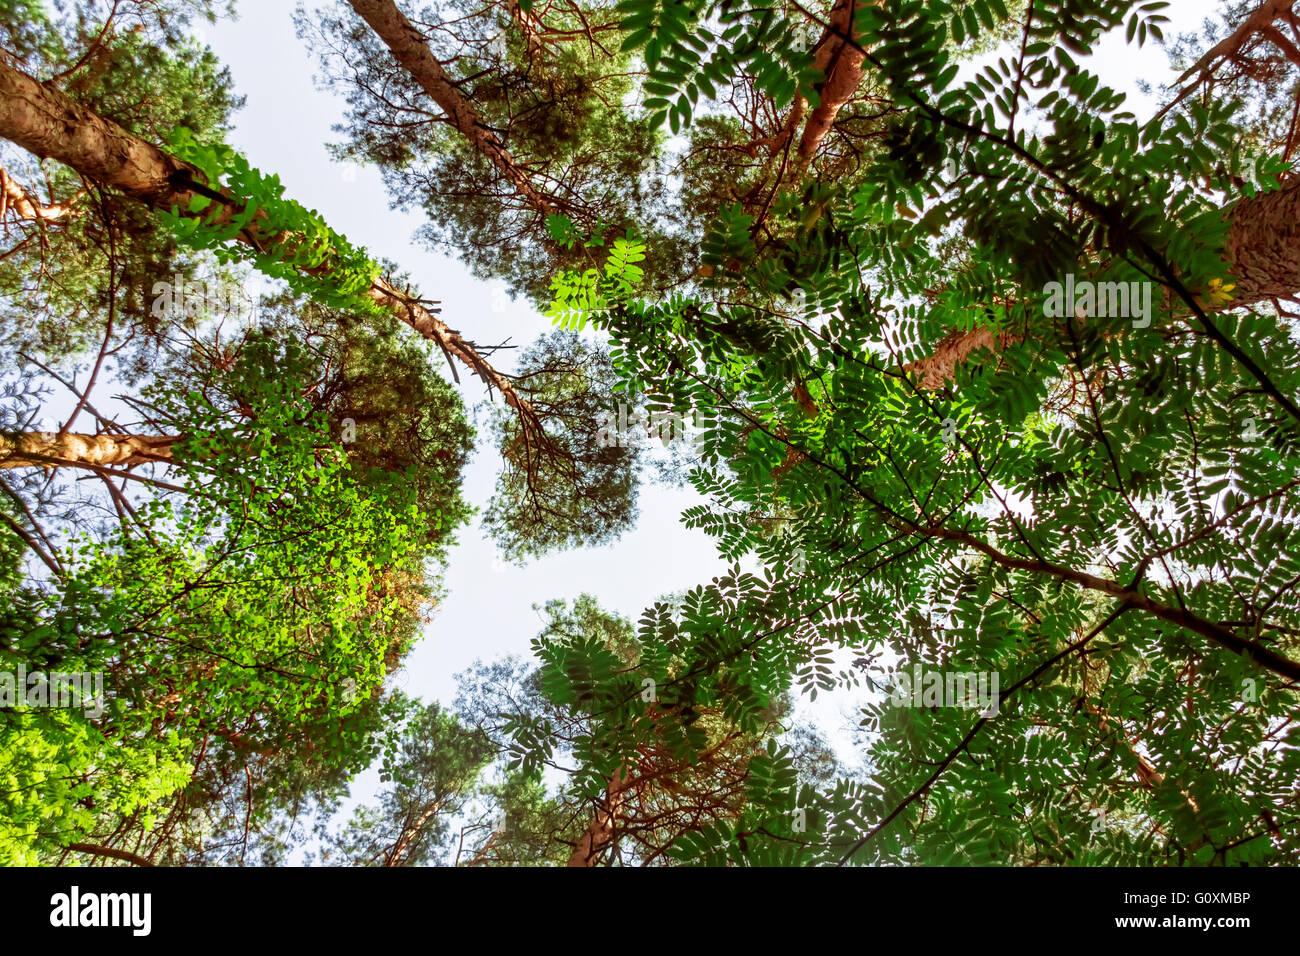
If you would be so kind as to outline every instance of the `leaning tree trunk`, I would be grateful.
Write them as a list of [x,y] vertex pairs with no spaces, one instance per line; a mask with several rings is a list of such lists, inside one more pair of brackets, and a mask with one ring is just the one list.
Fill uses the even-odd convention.
[[836,0],[826,29],[818,45],[813,65],[824,75],[818,90],[819,103],[808,115],[797,150],[796,177],[802,176],[833,126],[840,110],[850,102],[864,76],[864,54],[856,44],[853,19],[855,11],[861,8],[863,0]]
[[35,198],[15,179],[4,169],[0,167],[0,221],[4,220],[11,211],[15,218],[21,221],[50,222],[59,220],[67,216],[73,207],[73,202],[59,203],[43,203]]
[[401,833],[398,838],[385,854],[385,858],[382,867],[397,867],[404,866],[416,840],[429,820],[442,808],[442,801],[435,801],[427,806],[419,815],[416,820],[408,825],[404,825]]
[[512,20],[523,35],[530,57],[542,52],[541,25],[532,12],[523,10],[519,0],[507,0],[507,4]]
[[[1277,191],[1238,201],[1228,209],[1229,229],[1224,255],[1236,282],[1232,300],[1221,305],[1206,304],[1206,311],[1250,306],[1261,302],[1294,297],[1300,290],[1300,177]],[[832,127],[839,110],[851,100],[864,75],[864,55],[848,38],[857,39],[853,27],[853,13],[869,0],[836,0],[826,29],[818,45],[815,66],[824,73],[819,105],[810,113],[799,144],[797,170],[804,171]],[[1021,340],[1015,333],[979,329],[953,331],[938,342],[929,356],[905,367],[918,376],[922,388],[939,389],[953,378],[956,367],[974,353],[986,349],[997,351]],[[1216,62],[1232,57],[1253,34],[1264,33],[1275,20],[1289,16],[1296,0],[1265,0],[1234,33],[1206,53],[1181,79],[1208,72]]]
[[1275,21],[1284,18],[1294,24],[1292,12],[1296,0],[1265,0],[1234,31],[1209,50],[1194,64],[1181,75],[1178,82],[1183,83],[1193,78],[1197,81],[1186,89],[1170,106],[1179,101],[1203,79],[1211,75],[1219,63],[1237,58],[1243,47],[1259,35],[1267,38],[1294,62],[1298,62],[1294,44],[1275,28]]
[[90,468],[120,466],[126,467],[155,462],[170,462],[177,436],[155,435],[125,435],[37,432],[14,434],[0,434],[0,469],[31,467],[85,467]]
[[817,87],[819,104],[810,110],[804,97],[796,97],[780,129],[770,135],[755,139],[741,149],[752,157],[757,157],[760,150],[766,150],[769,165],[784,154],[798,133],[799,140],[793,161],[788,169],[782,164],[781,178],[796,181],[802,178],[834,124],[840,110],[850,102],[864,75],[863,64],[865,57],[848,38],[853,37],[853,15],[865,0],[837,0],[824,31],[814,47],[813,67],[823,75]]
[[[88,179],[109,186],[153,208],[170,209],[216,225],[227,224],[246,209],[241,200],[207,181],[201,171],[81,105],[62,92],[42,84],[0,60],[0,135],[42,158],[52,158],[64,163]],[[463,362],[491,388],[499,389],[508,404],[519,412],[530,434],[541,434],[540,422],[528,401],[464,339],[420,303],[378,278],[365,292],[370,299]],[[286,244],[284,234],[267,227],[265,214],[259,212],[239,235],[239,240],[256,248],[270,246],[291,253],[293,242]],[[221,203],[207,203],[208,212],[188,213],[192,201],[215,189],[227,198]],[[329,263],[310,270],[317,278],[329,278]]]
[[481,119],[473,105],[449,78],[432,52],[424,36],[397,7],[393,0],[349,0],[351,6],[386,45],[396,60],[445,113],[449,122],[507,178],[521,198],[532,208],[544,215],[555,213],[558,209],[555,200],[539,191],[532,182],[527,171],[515,160],[501,140]]
[[621,768],[610,778],[604,799],[598,807],[588,827],[573,850],[567,865],[571,867],[589,867],[595,865],[604,849],[614,838],[619,812],[631,778]]

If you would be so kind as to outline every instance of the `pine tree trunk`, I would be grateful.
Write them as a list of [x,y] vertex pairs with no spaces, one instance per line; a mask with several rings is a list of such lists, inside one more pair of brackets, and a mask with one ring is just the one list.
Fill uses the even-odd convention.
[[53,157],[101,184],[111,186],[150,205],[165,208],[175,201],[184,210],[197,194],[173,184],[173,177],[183,182],[192,174],[199,182],[203,181],[197,171],[79,104],[56,89],[45,86],[6,63],[0,61],[0,134],[42,158]]
[[601,853],[613,838],[620,808],[630,780],[629,776],[621,769],[612,776],[607,787],[605,799],[596,811],[589,826],[575,847],[567,865],[571,867],[589,867],[595,865]]
[[449,122],[510,181],[519,196],[532,208],[545,216],[556,212],[556,203],[533,185],[527,171],[518,164],[501,140],[482,121],[473,105],[450,80],[419,30],[409,21],[392,0],[349,0],[350,5],[383,41],[397,61],[445,113]]
[[[0,60],[0,135],[42,158],[52,158],[64,163],[86,178],[113,187],[153,208],[173,208],[185,215],[191,201],[203,194],[193,187],[206,188],[205,176],[197,169],[103,118],[53,88],[46,86]],[[493,368],[472,345],[423,306],[379,279],[366,292],[369,298],[464,363],[491,388],[498,388],[509,405],[520,413],[530,433],[540,432],[540,422],[528,402],[518,394],[511,382]],[[226,203],[208,203],[208,211],[193,215],[213,224],[225,224],[245,208],[233,197]],[[257,228],[266,218],[258,215],[240,234],[239,240],[251,244],[283,237]],[[328,276],[328,266],[313,270],[317,276]]]
[[387,867],[396,867],[403,866],[417,837],[424,826],[441,808],[441,802],[434,802],[424,809],[419,816],[412,824],[405,826],[399,837],[386,854],[382,866]]
[[52,222],[66,217],[72,208],[72,202],[62,203],[43,203],[37,200],[16,180],[4,169],[0,167],[0,222],[11,212],[21,221]]
[[512,20],[519,29],[523,36],[530,56],[535,55],[542,50],[542,42],[540,36],[539,22],[531,12],[524,11],[520,4],[520,0],[507,0],[507,4]]
[[95,435],[76,433],[37,432],[16,434],[0,434],[0,470],[27,467],[98,467],[131,466],[154,462],[168,462],[172,460],[172,446],[179,440],[177,436],[150,435]]
[[[1267,34],[1273,23],[1292,11],[1295,0],[1266,0],[1254,11],[1230,34],[1205,53],[1197,62],[1180,76],[1179,83],[1184,82],[1195,76],[1198,82],[1202,77],[1211,73],[1218,61],[1233,59],[1252,37],[1258,34]],[[1290,43],[1283,36],[1282,43]]]
[[803,174],[831,129],[840,110],[851,101],[864,76],[864,55],[848,38],[856,38],[853,29],[854,14],[865,0],[836,0],[825,32],[818,45],[814,63],[824,78],[819,89],[819,103],[808,115],[797,151],[796,178]]

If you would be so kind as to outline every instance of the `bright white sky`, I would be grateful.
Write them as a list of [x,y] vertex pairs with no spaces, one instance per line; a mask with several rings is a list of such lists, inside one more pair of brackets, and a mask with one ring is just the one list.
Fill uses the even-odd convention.
[[[440,299],[443,319],[480,344],[509,340],[525,346],[552,325],[521,300],[493,313],[493,286],[474,278],[455,258],[430,252],[410,241],[423,216],[392,211],[378,171],[365,168],[346,168],[330,160],[324,144],[342,139],[330,127],[344,117],[344,102],[312,84],[318,66],[293,31],[291,0],[261,0],[239,4],[239,20],[196,31],[232,71],[236,92],[247,96],[245,107],[236,116],[231,142],[258,169],[278,174],[289,196],[320,212],[334,228],[375,255],[395,261],[411,274],[425,296]],[[453,676],[478,658],[491,659],[512,653],[526,656],[541,619],[533,605],[586,592],[596,595],[603,606],[635,620],[655,597],[706,582],[725,569],[706,535],[679,523],[681,509],[699,500],[694,494],[647,484],[641,489],[640,518],[634,530],[612,546],[553,555],[522,570],[502,564],[475,524],[461,530],[444,582],[449,594],[394,682],[412,695],[450,703],[455,691]],[[1130,93],[1130,108],[1141,117],[1155,112],[1137,92],[1135,80],[1171,81],[1164,52],[1149,41],[1144,51],[1124,44],[1121,31],[1105,40],[1090,66],[1111,87]],[[820,697],[812,711],[823,730],[833,735],[845,760],[856,763],[856,755],[845,751],[847,724],[856,724],[846,696]],[[500,461],[494,449],[482,446],[466,472],[465,493],[471,504],[484,507],[491,493]],[[1179,31],[1199,30],[1201,19],[1216,8],[1215,0],[1176,0],[1169,11]],[[485,395],[475,379],[462,371],[464,400],[471,406]],[[356,781],[353,795],[364,800],[379,783],[373,771]],[[509,353],[498,353],[503,368],[510,370]]]

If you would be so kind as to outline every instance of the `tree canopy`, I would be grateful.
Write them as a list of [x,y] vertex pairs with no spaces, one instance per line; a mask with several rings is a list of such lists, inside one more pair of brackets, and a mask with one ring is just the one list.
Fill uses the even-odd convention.
[[[425,214],[419,237],[526,300],[557,327],[515,354],[417,290],[414,278],[350,241],[227,143],[239,99],[215,55],[183,35],[191,18],[225,13],[198,0],[81,0],[52,15],[42,3],[1,2],[0,59],[0,349],[10,359],[0,398],[0,674],[34,671],[102,675],[103,708],[0,707],[0,860],[276,864],[297,854],[330,865],[1280,865],[1300,860],[1300,548],[1300,175],[1300,22],[1289,1],[1224,2],[1217,27],[1158,0],[642,0],[356,1],[298,9],[293,22],[341,111],[334,156],[376,167],[394,207]],[[480,509],[478,529],[514,562],[615,545],[635,524],[654,472],[693,495],[680,524],[705,534],[727,570],[624,617],[592,586],[541,605],[531,656],[481,661],[460,677],[455,701],[417,700],[389,679],[433,616],[460,532]],[[156,285],[238,283],[257,273],[273,283],[253,324],[216,305],[159,309]],[[473,505],[461,483],[475,445],[458,368],[495,395],[482,445],[499,469],[490,497]],[[1094,54],[1108,41],[1151,63],[1148,107],[1118,91],[1136,77]],[[852,702],[856,728],[837,744],[806,713],[825,694]],[[379,760],[381,790],[340,818],[351,780]]]

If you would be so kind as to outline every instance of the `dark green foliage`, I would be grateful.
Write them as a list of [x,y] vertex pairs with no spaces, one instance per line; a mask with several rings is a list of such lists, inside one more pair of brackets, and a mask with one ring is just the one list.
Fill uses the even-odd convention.
[[480,731],[464,728],[455,715],[444,711],[435,703],[418,710],[403,730],[401,747],[384,763],[383,777],[387,785],[380,795],[378,808],[361,807],[321,854],[328,862],[338,865],[415,866],[435,860],[448,832],[449,820],[460,813],[493,753],[489,739]]
[[[436,9],[407,4],[402,11],[424,30],[431,50],[487,127],[495,133],[555,212],[567,214],[585,227],[616,235],[645,220],[665,198],[666,182],[655,173],[661,139],[647,119],[621,106],[634,88],[627,59],[618,53],[616,18],[604,3],[558,6],[550,8],[544,29],[568,32],[531,51],[503,5],[456,3]],[[346,94],[349,112],[339,156],[380,166],[396,205],[425,210],[428,220],[420,236],[434,246],[456,251],[479,277],[504,279],[513,291],[543,302],[553,269],[574,266],[582,259],[550,242],[545,228],[547,212],[530,203],[482,152],[442,116],[438,107],[391,57],[381,40],[343,4],[298,18],[299,31],[323,59],[325,83]]]
[[[1291,189],[1293,66],[1254,39],[1220,76],[1188,78],[1190,94],[1148,120],[1081,63],[1109,33],[1147,51],[1169,31],[1173,7],[1153,0],[907,0],[859,7],[852,34],[867,76],[814,155],[796,162],[799,129],[784,124],[822,102],[816,48],[830,8],[717,0],[556,4],[530,27],[504,4],[409,10],[445,69],[543,198],[528,197],[464,128],[457,131],[346,9],[301,20],[351,107],[339,155],[380,165],[396,204],[429,213],[425,235],[536,300],[548,293],[559,331],[521,354],[516,376],[545,433],[502,409],[492,427],[505,464],[483,526],[512,560],[611,540],[634,519],[639,441],[620,449],[600,437],[618,401],[699,413],[702,437],[685,459],[701,501],[682,520],[710,535],[730,567],[710,582],[647,608],[634,626],[586,597],[547,604],[533,665],[501,660],[464,674],[455,714],[432,705],[386,742],[391,786],[330,845],[346,863],[556,864],[586,843],[588,864],[1287,865],[1300,858],[1300,740],[1296,731],[1300,620],[1300,342],[1294,313],[1272,301],[1278,283],[1257,196]],[[53,859],[74,833],[140,832],[168,805],[188,821],[153,846],[161,860],[244,861],[235,793],[240,771],[255,772],[256,855],[282,861],[307,811],[326,813],[409,704],[380,690],[433,592],[417,571],[467,512],[454,487],[471,435],[421,350],[373,328],[357,295],[379,266],[218,143],[229,96],[209,63],[212,99],[180,90],[158,115],[198,131],[174,145],[312,242],[303,255],[342,263],[342,282],[292,281],[339,312],[282,301],[280,331],[217,342],[222,362],[178,361],[175,383],[146,393],[159,421],[176,425],[193,495],[97,532],[74,569],[20,580],[6,569],[34,550],[22,487],[0,501],[0,656],[108,670],[122,688],[112,724],[58,712],[10,714],[0,766],[37,796],[10,800],[0,848],[16,859]],[[0,265],[11,298],[5,342],[82,355],[129,270],[170,257],[167,247],[113,253],[141,230],[109,210],[92,223],[53,227]],[[88,103],[142,125],[154,116],[125,73],[165,84],[197,56],[123,38],[105,72],[74,78]],[[61,331],[20,327],[23,287],[51,236],[86,308]],[[792,714],[791,694],[854,694],[863,767],[851,772]],[[67,41],[16,27],[3,42],[26,64],[67,63]],[[1110,289],[1110,309],[1056,303],[1063,284]],[[955,698],[953,678],[996,680],[994,707]],[[230,236],[182,226],[195,247],[218,247]],[[215,736],[216,757],[193,771],[188,755]],[[6,428],[39,403],[15,391]],[[905,681],[923,673],[949,679],[923,694]],[[1197,58],[1186,37],[1174,49],[1184,67]]]
[[[100,344],[107,314],[127,345],[119,360],[124,375],[139,376],[145,372],[164,329],[150,310],[153,283],[178,274],[193,278],[197,262],[158,227],[156,216],[136,203],[86,185],[73,171],[51,164],[43,168],[18,151],[6,151],[0,159],[6,171],[40,198],[72,205],[72,213],[48,224],[18,223],[0,263],[0,352],[14,365],[21,351],[55,364],[80,357]],[[17,3],[0,18],[0,45],[25,72],[56,85],[80,104],[152,142],[163,142],[178,124],[218,139],[228,130],[229,116],[243,101],[232,93],[230,76],[209,50],[199,48],[184,33],[189,20],[223,5],[206,3],[131,3],[114,4],[116,19],[106,25],[107,4],[88,2],[63,4],[67,14],[51,19],[44,4]]]
[[607,352],[573,333],[556,331],[521,353],[515,378],[516,386],[546,423],[546,441],[526,438],[517,415],[497,407],[492,429],[505,464],[482,522],[487,532],[512,561],[578,545],[597,546],[613,540],[635,520],[639,443],[622,446],[607,443],[600,432],[620,397],[613,392],[614,374]]
[[[1213,101],[1141,126],[1118,97],[1075,63],[1104,29],[1125,27],[1135,43],[1160,34],[1160,4],[1035,2],[1023,54],[958,85],[946,37],[962,42],[1006,18],[1000,3],[976,2],[955,18],[948,4],[915,1],[859,13],[866,62],[907,113],[890,122],[886,146],[861,183],[827,195],[823,217],[793,234],[789,255],[749,243],[748,215],[737,207],[716,224],[705,249],[738,294],[724,304],[677,298],[641,304],[604,279],[577,295],[579,276],[560,280],[557,310],[575,308],[613,337],[627,386],[718,411],[692,482],[711,502],[685,512],[728,556],[757,555],[767,573],[724,577],[686,609],[698,666],[675,702],[749,712],[789,678],[807,691],[856,686],[889,694],[898,667],[1001,676],[1001,711],[989,720],[966,708],[897,706],[877,696],[863,711],[870,777],[794,795],[780,755],[760,775],[774,807],[807,809],[807,832],[792,849],[787,830],[718,826],[682,841],[681,852],[707,862],[1235,864],[1292,861],[1297,853],[1296,754],[1292,733],[1297,626],[1294,485],[1300,360],[1290,318],[1262,305],[1233,315],[1220,198],[1194,183],[1228,186],[1218,163],[1240,157],[1233,108]],[[1051,317],[1044,285],[1070,274],[1093,282],[1155,280],[1152,313]],[[562,687],[611,711],[620,742],[637,739],[625,679],[593,649]],[[940,388],[921,388],[913,366],[955,330],[983,328],[1005,335],[996,353],[973,351]],[[670,652],[685,636],[650,614],[642,662]],[[787,517],[781,536],[752,522],[752,511]],[[785,323],[764,316],[787,311],[796,288],[805,310]],[[1260,163],[1267,189],[1282,163]],[[593,755],[594,779],[609,769],[609,758]],[[556,681],[577,664],[555,657]]]

